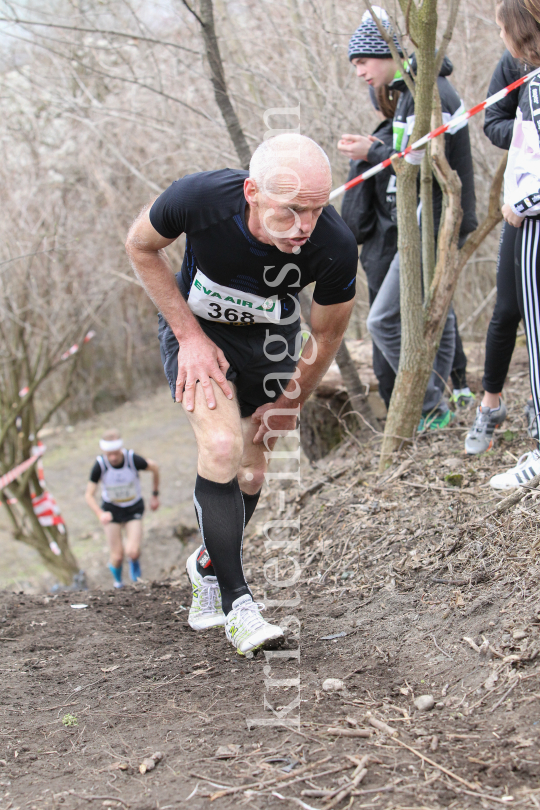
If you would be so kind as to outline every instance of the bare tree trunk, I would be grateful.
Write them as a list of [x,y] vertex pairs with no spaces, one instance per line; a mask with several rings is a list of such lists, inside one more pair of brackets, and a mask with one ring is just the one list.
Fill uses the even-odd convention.
[[251,156],[251,152],[235,110],[230,99],[226,82],[224,69],[216,33],[215,26],[212,0],[199,0],[199,14],[188,4],[187,0],[183,0],[184,4],[200,24],[205,46],[206,55],[211,74],[211,81],[213,86],[215,99],[223,118],[242,167],[248,169]]
[[424,334],[420,236],[416,218],[417,200],[417,167],[404,163],[396,167],[398,203],[398,243],[400,259],[400,300],[402,327],[400,362],[387,417],[380,462],[382,470],[386,467],[392,452],[402,444],[403,440],[412,436],[419,420],[423,400],[430,374],[433,360],[426,357],[427,349]]
[[[390,462],[392,452],[406,439],[412,436],[419,421],[423,399],[431,371],[433,359],[427,346],[424,331],[422,276],[422,254],[431,263],[431,254],[427,244],[432,218],[431,210],[426,212],[427,232],[424,237],[424,250],[422,251],[417,217],[417,183],[418,167],[404,162],[396,166],[397,184],[398,246],[400,261],[400,301],[402,330],[400,362],[387,419],[379,467],[383,470]],[[416,44],[417,72],[415,86],[415,123],[411,141],[415,141],[429,130],[435,74],[435,42],[437,22],[437,0],[426,0],[420,9],[413,3],[405,3],[407,13],[412,10],[409,18],[412,38]],[[426,203],[431,207],[431,179],[428,187],[426,172],[428,161],[425,157],[421,190],[427,198]],[[426,267],[426,274],[429,278],[430,267]]]

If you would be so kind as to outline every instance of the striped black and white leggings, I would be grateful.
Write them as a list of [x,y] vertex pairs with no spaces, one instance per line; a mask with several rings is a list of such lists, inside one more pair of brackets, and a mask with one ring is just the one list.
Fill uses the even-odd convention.
[[523,303],[523,315],[526,332],[529,356],[530,378],[531,391],[538,425],[540,430],[540,275],[540,217],[525,217],[522,227],[518,229],[515,248],[515,261],[521,268],[516,267],[516,283],[522,287],[519,297]]

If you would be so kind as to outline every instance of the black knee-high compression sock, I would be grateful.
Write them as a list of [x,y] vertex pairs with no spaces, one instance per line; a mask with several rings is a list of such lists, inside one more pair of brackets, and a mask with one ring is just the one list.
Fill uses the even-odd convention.
[[245,519],[244,528],[248,524],[254,512],[260,497],[261,491],[260,489],[258,492],[252,495],[242,492],[244,502],[245,512]]
[[[198,554],[196,565],[198,573],[202,576],[216,576],[209,554],[208,549],[202,546]],[[244,524],[244,529],[249,522],[254,512],[260,497],[261,489],[253,495],[241,492],[244,503],[244,511],[245,515]],[[198,529],[201,529],[200,524]],[[197,519],[199,519],[197,514]]]
[[[194,497],[195,507],[204,544],[211,558],[213,569],[217,577],[221,592],[223,610],[226,615],[230,611],[234,600],[250,592],[244,577],[242,565],[242,547],[244,524],[244,505],[237,478],[225,484],[214,482],[197,475]],[[204,575],[208,575],[208,569],[204,569]]]

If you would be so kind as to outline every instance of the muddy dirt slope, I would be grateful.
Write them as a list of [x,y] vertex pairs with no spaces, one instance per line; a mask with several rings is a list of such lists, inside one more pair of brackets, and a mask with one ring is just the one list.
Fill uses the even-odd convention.
[[531,491],[520,502],[497,511],[498,496],[488,487],[489,476],[511,465],[527,447],[522,410],[527,388],[519,368],[508,386],[509,419],[497,435],[496,450],[476,459],[463,456],[463,438],[470,416],[457,418],[446,431],[421,436],[383,476],[376,473],[376,436],[368,448],[352,442],[302,474],[301,481],[274,482],[265,495],[246,542],[245,561],[256,597],[268,602],[267,614],[288,629],[283,647],[249,659],[236,656],[220,630],[194,634],[186,623],[189,592],[184,573],[115,592],[101,589],[55,596],[4,592],[0,598],[1,693],[0,810],[42,810],[111,807],[150,810],[172,808],[379,808],[383,809],[540,807],[540,614],[538,501]]

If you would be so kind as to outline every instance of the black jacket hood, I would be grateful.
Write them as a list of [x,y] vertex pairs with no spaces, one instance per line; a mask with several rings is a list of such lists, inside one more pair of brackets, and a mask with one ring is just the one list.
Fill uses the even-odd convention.
[[[451,75],[453,71],[453,64],[448,56],[444,56],[439,73],[439,77],[447,77]],[[407,73],[416,75],[417,67],[417,63],[415,54],[412,54],[411,58],[410,58],[406,69]],[[397,78],[392,82],[391,87],[400,90],[407,86],[402,78]]]
[[[446,155],[450,165],[459,175],[462,185],[461,197],[463,212],[460,234],[462,238],[477,227],[475,208],[474,176],[468,126],[465,124],[452,134],[448,133],[444,135]],[[406,146],[414,122],[415,110],[414,98],[401,77],[393,83],[392,87],[400,91],[393,122],[394,136],[393,140],[393,151],[399,151]],[[463,103],[447,77],[452,73],[452,63],[447,57],[443,60],[437,81],[443,116],[449,119],[457,113],[464,111]],[[390,157],[392,149],[379,141],[375,141],[369,150],[368,161],[372,166]],[[438,184],[434,179],[433,199],[435,230],[438,230],[442,209],[442,193]],[[410,70],[414,73],[415,61],[413,56],[410,60]]]

